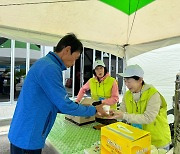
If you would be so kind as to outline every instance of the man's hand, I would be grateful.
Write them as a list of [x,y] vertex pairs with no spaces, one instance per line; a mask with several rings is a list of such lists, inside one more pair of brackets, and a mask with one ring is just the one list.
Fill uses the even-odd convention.
[[97,117],[108,117],[109,115],[104,111],[103,106],[105,104],[99,104],[101,105],[97,105],[95,106],[97,111],[96,116]]
[[115,110],[110,110],[109,113],[110,113],[108,119],[123,119],[123,114],[125,114],[121,111]]

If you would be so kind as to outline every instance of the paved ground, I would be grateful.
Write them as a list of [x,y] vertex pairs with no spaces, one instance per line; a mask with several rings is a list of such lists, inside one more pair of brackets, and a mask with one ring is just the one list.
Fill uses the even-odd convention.
[[9,154],[10,153],[9,148],[9,142],[7,136],[8,135],[0,135],[0,153],[5,154]]

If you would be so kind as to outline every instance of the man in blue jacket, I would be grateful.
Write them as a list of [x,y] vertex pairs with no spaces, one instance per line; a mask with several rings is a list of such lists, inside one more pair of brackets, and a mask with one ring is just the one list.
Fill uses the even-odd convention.
[[107,115],[103,110],[101,105],[95,107],[93,106],[84,106],[76,103],[70,100],[63,84],[62,71],[69,67],[73,66],[78,58],[79,58],[83,48],[82,43],[78,40],[74,34],[68,34],[61,39],[57,45],[54,52],[50,52],[44,57],[38,60],[30,69],[27,75],[19,97],[11,124],[8,136],[11,144],[11,154],[40,154],[42,149],[44,146],[46,137],[47,137],[53,125],[56,118],[57,113],[67,114],[77,116],[92,116],[96,114],[96,112],[102,115],[107,116]]

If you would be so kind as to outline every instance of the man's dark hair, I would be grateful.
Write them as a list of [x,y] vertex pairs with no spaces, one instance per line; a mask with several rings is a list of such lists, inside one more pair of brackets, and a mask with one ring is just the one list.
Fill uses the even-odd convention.
[[61,53],[62,49],[68,46],[71,46],[71,54],[76,51],[79,51],[81,54],[83,50],[83,46],[79,39],[76,39],[78,38],[74,35],[76,34],[71,33],[66,35],[58,42],[58,43],[56,47],[55,48],[55,52],[59,53],[60,51]]

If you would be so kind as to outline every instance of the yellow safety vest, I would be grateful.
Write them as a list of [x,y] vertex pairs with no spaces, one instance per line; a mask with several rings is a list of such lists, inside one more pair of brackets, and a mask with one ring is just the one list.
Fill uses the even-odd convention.
[[[151,143],[157,147],[157,148],[160,147],[167,145],[170,143],[171,143],[171,137],[170,130],[167,119],[167,104],[163,96],[159,93],[162,101],[162,105],[161,106],[158,114],[156,118],[152,123],[148,124],[144,124],[142,125],[142,129],[150,132],[151,136]],[[133,99],[133,97],[132,92],[128,91],[125,94],[125,101],[127,112],[127,113],[132,114],[130,113],[138,114],[142,114],[145,112],[149,99],[157,92],[158,92],[154,87],[150,87],[150,88],[142,93],[140,98],[138,102],[136,103]]]
[[[106,79],[100,82],[98,82],[98,80],[94,78],[91,78],[90,81],[90,86],[91,96],[93,99],[98,101],[98,99],[99,101],[101,97],[102,98],[106,99],[111,97],[111,93],[113,84],[115,80],[113,77],[107,76],[109,77],[105,78]],[[113,105],[111,105],[112,110],[113,109],[117,109],[117,103]]]

